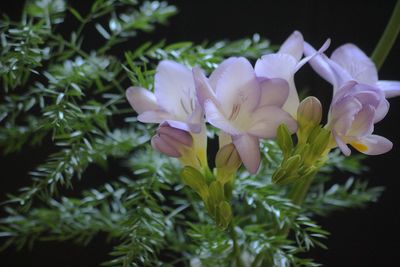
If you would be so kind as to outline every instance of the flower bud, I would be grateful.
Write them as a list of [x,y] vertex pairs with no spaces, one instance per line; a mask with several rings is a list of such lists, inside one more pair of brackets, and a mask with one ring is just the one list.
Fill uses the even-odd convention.
[[188,147],[191,147],[193,143],[193,139],[190,133],[182,130],[171,127],[166,123],[162,123],[156,131],[156,135],[152,138],[151,143],[154,149],[158,150],[160,152],[169,156],[178,158],[182,156],[183,150]]
[[297,111],[297,119],[300,127],[312,127],[317,125],[320,124],[322,116],[322,106],[319,100],[315,97],[310,96],[304,99],[300,104]]

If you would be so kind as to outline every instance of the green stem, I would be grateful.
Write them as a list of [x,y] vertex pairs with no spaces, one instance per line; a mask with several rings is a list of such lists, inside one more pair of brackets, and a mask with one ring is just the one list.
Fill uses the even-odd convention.
[[399,33],[400,29],[400,0],[398,0],[395,6],[391,17],[386,27],[386,28],[372,54],[371,58],[376,65],[377,69],[380,69],[385,60],[394,44],[395,41]]
[[[289,197],[292,201],[292,203],[298,206],[302,205],[304,201],[311,184],[315,176],[316,175],[312,175],[308,177],[307,177],[303,180],[300,181],[295,184],[291,192],[290,193]],[[278,234],[278,235],[282,235],[286,237],[289,233],[290,229],[290,227],[287,223]]]
[[243,267],[245,266],[241,258],[241,253],[240,248],[237,241],[237,237],[234,223],[232,218],[232,221],[230,225],[230,232],[233,243],[233,254],[235,257],[236,267]]

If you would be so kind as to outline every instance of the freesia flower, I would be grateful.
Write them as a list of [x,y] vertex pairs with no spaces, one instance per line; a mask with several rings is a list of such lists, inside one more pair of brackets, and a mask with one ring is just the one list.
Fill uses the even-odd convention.
[[259,77],[274,78],[281,78],[286,80],[289,84],[289,96],[283,107],[284,110],[288,112],[294,117],[296,116],[299,99],[294,80],[295,73],[316,54],[326,50],[330,43],[329,39],[325,43],[320,50],[302,59],[304,47],[304,40],[302,34],[295,30],[282,45],[277,53],[273,53],[262,56],[256,63],[255,68],[256,75]]
[[256,76],[253,68],[247,59],[232,57],[222,62],[218,68],[211,74],[209,80],[205,77],[201,69],[197,68],[193,69],[198,99],[200,103],[204,108],[205,114],[208,122],[231,136],[233,144],[237,150],[242,161],[246,168],[252,173],[256,172],[260,163],[259,138],[272,138],[276,136],[277,127],[284,122],[293,133],[296,129],[297,125],[294,119],[286,112],[281,108],[286,101],[289,94],[289,85],[284,79],[266,79],[258,80]]
[[159,123],[167,121],[171,127],[191,132],[198,133],[201,131],[203,120],[203,112],[196,98],[193,76],[191,70],[181,64],[171,61],[161,61],[156,70],[154,85],[154,93],[146,89],[139,87],[131,87],[126,90],[126,97],[133,108],[139,115],[138,120],[145,123]]
[[[154,82],[154,93],[146,89],[139,87],[131,87],[126,90],[126,97],[133,108],[138,114],[138,120],[145,123],[161,123],[161,125],[152,141],[153,146],[159,151],[167,155],[175,157],[182,156],[171,141],[171,136],[175,134],[178,136],[188,136],[181,131],[189,132],[193,140],[192,145],[195,149],[197,155],[193,155],[200,162],[193,167],[200,165],[207,166],[206,149],[206,132],[203,111],[197,100],[196,95],[192,71],[183,65],[172,61],[161,61],[157,67]],[[187,141],[187,138],[182,139]],[[180,158],[182,160],[189,160]]]
[[351,152],[347,144],[349,144],[359,151],[365,154],[372,155],[382,154],[388,151],[392,148],[392,143],[384,137],[372,134],[374,129],[374,123],[386,115],[387,109],[383,111],[378,109],[382,109],[381,102],[384,98],[383,93],[380,89],[366,84],[360,84],[354,81],[346,82],[341,88],[338,88],[333,98],[329,113],[328,122],[326,127],[332,131],[332,135],[337,145],[345,155],[349,156]]
[[[332,84],[335,92],[345,83],[351,80],[353,80],[359,83],[365,84],[377,87],[385,93],[385,97],[388,98],[394,97],[400,95],[400,81],[394,81],[378,80],[378,73],[375,65],[367,55],[355,45],[348,43],[350,44],[345,44],[337,48],[332,54],[330,58],[325,55],[318,55],[309,61],[311,65],[320,76]],[[306,55],[310,55],[315,54],[315,49],[306,42],[304,45]]]

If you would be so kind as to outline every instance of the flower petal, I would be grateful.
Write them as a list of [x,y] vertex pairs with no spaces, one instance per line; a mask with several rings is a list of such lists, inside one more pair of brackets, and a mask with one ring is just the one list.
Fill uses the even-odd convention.
[[299,102],[298,94],[294,82],[294,75],[297,63],[297,60],[292,56],[288,54],[269,54],[264,56],[256,62],[255,69],[256,74],[258,77],[275,78],[280,78],[286,80],[289,84],[289,95],[287,100],[284,105],[283,109],[289,112],[292,116],[296,116],[297,109]]
[[265,106],[275,106],[282,107],[283,105],[286,101],[289,95],[289,85],[287,81],[279,78],[269,79],[265,78],[260,82],[261,90],[261,95],[260,99],[259,108]]
[[231,57],[227,59],[226,59],[220,63],[216,69],[212,72],[209,78],[209,81],[214,91],[216,87],[219,79],[220,79],[223,74],[228,66],[229,66],[239,58],[235,57]]
[[193,144],[193,140],[192,136],[188,132],[183,129],[182,129],[174,127],[172,126],[174,125],[167,121],[168,122],[163,122],[157,130],[158,135],[166,135],[170,137],[176,141],[178,143],[180,143],[187,146],[191,146]]
[[213,102],[217,102],[216,100],[216,96],[214,92],[214,90],[211,86],[209,79],[206,78],[202,69],[196,67],[192,69],[195,86],[197,98],[199,103],[202,107],[204,105],[204,101],[208,99],[212,100]]
[[331,59],[342,67],[350,74],[352,78],[361,83],[373,85],[378,81],[378,77],[377,70],[375,65],[369,57],[361,50],[353,44],[345,44],[337,48],[331,55]]
[[382,99],[375,111],[375,114],[374,123],[376,123],[380,121],[385,117],[389,110],[390,105],[388,101],[386,99]]
[[[173,128],[182,130],[188,132],[196,133],[200,133],[201,131],[201,124],[197,123],[191,123],[174,120],[166,120],[163,122],[169,125],[169,126]],[[162,123],[161,125],[163,125]]]
[[377,135],[371,135],[363,138],[357,143],[352,144],[356,149],[365,154],[370,155],[377,155],[385,153],[391,150],[393,146],[392,142],[389,140],[381,136]]
[[298,31],[294,31],[286,40],[281,46],[279,52],[277,53],[284,53],[288,54],[292,56],[298,61],[299,61],[303,54],[304,46],[304,40],[302,34]]
[[[309,62],[313,69],[324,79],[333,85],[334,89],[334,93],[345,83],[353,79],[348,72],[342,67],[337,63],[333,61],[323,54],[317,54],[309,60]],[[318,52],[313,47],[305,42],[304,47],[304,52],[306,56],[311,56]]]
[[242,133],[231,124],[231,123],[218,108],[215,103],[210,100],[206,100],[204,104],[204,107],[207,121],[214,126],[218,128],[231,135],[237,135]]
[[275,78],[281,78],[287,80],[291,77],[293,77],[295,68],[296,68],[297,62],[296,58],[291,55],[285,54],[276,53],[274,54],[268,54],[261,57],[261,59],[258,59],[255,66],[255,72],[258,77]]
[[137,113],[140,114],[146,111],[155,110],[160,109],[157,105],[156,99],[154,94],[148,90],[145,89],[140,87],[129,87],[126,91],[126,96],[130,104]]
[[295,71],[296,72],[304,65],[314,57],[323,53],[329,48],[330,44],[330,39],[327,39],[318,51],[305,57],[298,62],[296,66]]
[[174,157],[178,158],[181,157],[181,153],[173,146],[169,144],[163,139],[158,135],[155,135],[151,140],[151,144],[153,148],[162,153],[168,155],[166,156]]
[[384,91],[385,95],[386,98],[390,98],[395,97],[400,95],[400,81],[391,81],[381,80],[376,83],[377,87]]
[[368,135],[372,134],[374,128],[374,124],[375,108],[370,105],[365,105],[356,115],[352,123],[350,131],[346,134],[349,136],[353,136],[359,138]]
[[234,58],[230,64],[225,69],[218,80],[216,87],[216,95],[221,105],[222,109],[225,114],[230,114],[238,103],[241,105],[241,111],[246,111],[251,112],[259,104],[260,90],[259,84],[258,82],[252,66],[248,60],[244,58]]
[[250,173],[255,174],[260,166],[261,159],[260,155],[259,142],[258,138],[246,134],[244,135],[233,136],[233,143],[243,163],[246,168]]
[[172,61],[163,61],[157,66],[155,77],[155,95],[159,106],[174,115],[183,119],[187,117],[193,110],[196,97],[195,96],[194,79],[191,71],[183,65]]
[[350,149],[346,144],[346,143],[342,141],[338,134],[334,131],[332,131],[333,136],[337,145],[344,155],[349,156],[351,154],[351,150]]
[[348,96],[337,102],[332,104],[331,110],[330,112],[329,123],[336,132],[342,135],[346,135],[350,129],[354,119],[355,115],[362,109],[362,105],[355,97]]
[[174,117],[170,114],[164,111],[160,110],[149,110],[151,111],[146,111],[137,116],[138,121],[145,123],[160,123],[164,121],[165,120],[173,118]]
[[252,126],[247,133],[249,133],[260,138],[272,138],[276,137],[277,131],[278,126],[283,123],[288,127],[290,132],[293,133],[297,130],[297,124],[290,114],[284,111],[280,108],[275,106],[265,106],[258,109],[253,113],[251,118],[252,122]]

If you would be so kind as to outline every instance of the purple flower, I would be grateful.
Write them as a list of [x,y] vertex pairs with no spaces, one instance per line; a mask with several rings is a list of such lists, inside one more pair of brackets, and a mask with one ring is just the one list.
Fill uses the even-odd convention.
[[384,137],[372,134],[374,129],[374,123],[386,115],[382,114],[380,108],[380,103],[384,98],[383,93],[380,89],[366,84],[360,84],[354,81],[351,81],[344,84],[342,87],[338,88],[333,98],[328,118],[327,128],[331,130],[334,140],[344,154],[348,156],[351,152],[347,144],[349,144],[359,151],[369,155],[375,155],[384,153],[388,151],[392,148],[392,143]]
[[255,72],[258,77],[275,78],[280,78],[286,80],[289,84],[289,96],[283,107],[284,110],[288,112],[294,117],[296,116],[299,99],[294,80],[294,76],[297,71],[314,56],[319,53],[321,53],[326,50],[330,43],[329,38],[321,48],[320,51],[316,51],[307,57],[302,59],[304,47],[304,40],[302,34],[295,30],[282,45],[277,53],[273,53],[262,56],[256,63],[255,68]]
[[[161,61],[157,67],[154,82],[154,93],[146,89],[139,87],[131,87],[126,90],[126,97],[133,108],[138,114],[138,120],[147,123],[161,123],[161,124],[152,140],[153,147],[159,151],[169,156],[178,157],[186,165],[208,168],[206,151],[207,147],[207,139],[205,126],[204,115],[202,108],[197,100],[192,71],[183,65],[172,61]],[[191,145],[191,149],[186,148]],[[192,140],[189,145],[189,139]]]
[[139,115],[137,120],[147,123],[161,123],[165,121],[172,127],[186,131],[195,133],[199,133],[202,129],[202,125],[204,122],[202,109],[199,104],[196,98],[193,76],[191,70],[181,64],[171,61],[161,61],[157,67],[155,77],[154,94],[148,90],[140,87],[131,87],[126,90],[126,97],[133,108]]
[[[368,56],[354,44],[344,44],[336,49],[329,58],[325,55],[319,55],[314,57],[310,62],[311,65],[318,74],[333,85],[335,93],[344,83],[353,80],[360,83],[377,87],[384,92],[386,99],[400,95],[400,81],[392,81],[378,80],[378,76],[376,66]],[[306,42],[304,46],[306,56],[307,55],[311,55],[315,53],[315,49]]]
[[258,169],[260,162],[259,138],[275,138],[277,127],[284,122],[292,132],[296,131],[297,125],[294,119],[286,112],[281,108],[286,101],[289,93],[289,85],[284,79],[257,79],[253,68],[246,58],[236,58],[232,57],[222,62],[218,68],[212,73],[208,80],[204,75],[201,69],[197,68],[193,69],[198,99],[204,110],[208,122],[219,129],[224,133],[230,135],[234,144],[244,165],[251,173],[255,173]]

